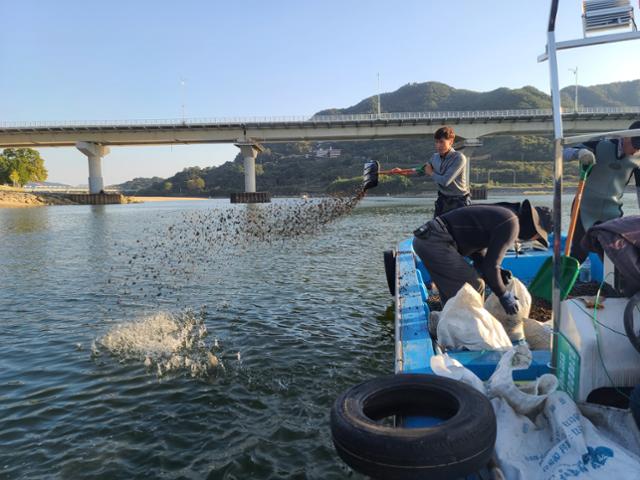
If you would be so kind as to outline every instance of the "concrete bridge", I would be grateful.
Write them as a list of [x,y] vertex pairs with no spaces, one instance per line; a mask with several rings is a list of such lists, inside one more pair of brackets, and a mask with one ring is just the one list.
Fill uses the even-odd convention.
[[[255,192],[255,158],[261,150],[260,143],[310,141],[421,138],[431,135],[442,125],[452,125],[460,137],[472,139],[493,135],[550,134],[553,130],[551,109],[546,109],[516,110],[428,112],[415,112],[297,117],[268,117],[212,119],[110,121],[0,123],[0,148],[13,147],[76,147],[88,157],[90,193],[97,193],[103,189],[101,166],[102,158],[109,153],[111,146],[123,146],[210,143],[233,143],[241,149],[245,164],[245,192]],[[584,133],[627,129],[632,121],[640,118],[640,107],[604,107],[600,108],[585,108],[564,112],[564,131],[576,133]]]

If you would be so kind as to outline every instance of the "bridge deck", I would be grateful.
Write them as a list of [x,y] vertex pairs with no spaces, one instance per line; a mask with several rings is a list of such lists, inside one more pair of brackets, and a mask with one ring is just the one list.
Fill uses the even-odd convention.
[[[442,125],[454,125],[460,137],[473,138],[494,134],[520,134],[533,133],[544,134],[552,132],[552,115],[550,109],[428,112],[412,112],[302,117],[264,117],[219,119],[105,121],[0,123],[0,147],[17,147],[74,146],[77,141],[95,142],[104,145],[148,145],[190,143],[232,143],[245,138],[265,142],[282,142],[312,140],[350,140],[421,137],[432,133]],[[640,115],[640,107],[608,107],[604,108],[585,108],[564,113],[565,130],[575,132],[590,132],[616,128],[623,129]]]

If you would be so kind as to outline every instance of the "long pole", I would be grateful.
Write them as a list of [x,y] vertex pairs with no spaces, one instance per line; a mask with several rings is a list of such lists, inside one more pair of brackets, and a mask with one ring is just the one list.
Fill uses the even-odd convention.
[[576,65],[575,72],[575,110],[577,114],[578,108],[578,68]]
[[186,82],[184,78],[180,78],[181,92],[181,104],[182,124],[186,123],[185,108],[185,93],[184,91]]
[[379,117],[381,112],[380,95],[380,75],[378,71],[377,76],[377,113]]
[[547,45],[550,76],[550,85],[552,101],[554,136],[554,167],[553,230],[554,235],[553,252],[552,304],[553,330],[553,339],[551,367],[554,371],[557,367],[558,345],[558,338],[561,322],[560,295],[561,267],[561,214],[562,204],[561,199],[563,184],[562,179],[563,173],[562,150],[563,127],[562,122],[556,49],[555,34],[555,23],[558,6],[558,0],[552,0],[551,10],[547,38]]
[[574,74],[575,78],[575,84],[574,103],[574,112],[577,113],[578,109],[578,69],[577,65],[574,69],[570,68],[568,69]]

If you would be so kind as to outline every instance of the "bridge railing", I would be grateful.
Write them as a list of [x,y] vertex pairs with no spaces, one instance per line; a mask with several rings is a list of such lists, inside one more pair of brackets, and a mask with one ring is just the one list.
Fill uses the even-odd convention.
[[[113,128],[166,126],[179,128],[200,125],[237,126],[266,124],[270,125],[279,124],[304,124],[385,121],[455,120],[476,119],[483,120],[517,118],[538,118],[543,119],[551,116],[551,109],[509,109],[505,110],[459,111],[407,112],[400,112],[373,114],[349,114],[298,116],[230,117],[222,118],[155,119],[117,120],[50,121],[0,122],[0,128],[5,129],[41,128],[58,129],[81,128],[85,129],[109,127]],[[628,107],[584,107],[577,110],[571,109],[565,109],[562,114],[581,116],[629,114],[640,114],[640,106]]]

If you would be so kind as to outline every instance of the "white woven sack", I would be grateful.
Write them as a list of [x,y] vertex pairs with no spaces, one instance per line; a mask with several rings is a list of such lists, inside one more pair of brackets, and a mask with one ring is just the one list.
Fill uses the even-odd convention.
[[507,314],[501,304],[497,296],[493,292],[486,300],[484,306],[504,327],[509,337],[512,341],[516,341],[524,339],[524,335],[523,320],[529,317],[531,309],[532,300],[531,296],[526,287],[521,281],[514,277],[506,284],[506,290],[513,293],[517,297],[520,308],[516,314],[512,315]]
[[447,301],[440,315],[437,330],[438,343],[452,349],[458,349],[465,348],[472,351],[485,350],[505,350],[511,348],[512,344],[502,324],[484,308],[482,297],[473,287],[466,283],[455,296]]

